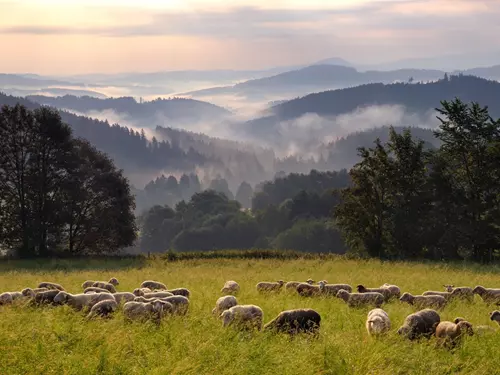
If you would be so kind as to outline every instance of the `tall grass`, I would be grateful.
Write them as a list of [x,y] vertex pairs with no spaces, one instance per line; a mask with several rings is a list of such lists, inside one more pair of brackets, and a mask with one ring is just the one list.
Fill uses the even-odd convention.
[[[454,351],[435,348],[435,341],[410,342],[402,339],[395,332],[406,316],[414,311],[410,306],[392,302],[384,306],[393,323],[392,333],[376,341],[367,335],[364,325],[368,308],[352,309],[336,298],[302,298],[293,294],[260,295],[255,291],[257,281],[325,279],[332,283],[341,282],[356,285],[378,286],[386,282],[395,283],[405,291],[417,294],[427,290],[443,290],[442,284],[500,287],[499,266],[484,267],[455,264],[390,263],[371,260],[351,260],[343,258],[289,259],[188,259],[172,261],[164,257],[148,260],[143,258],[108,261],[61,260],[48,262],[12,261],[0,264],[0,291],[12,291],[35,285],[42,281],[57,281],[73,292],[78,292],[82,282],[88,279],[106,280],[113,276],[120,280],[119,291],[132,290],[146,279],[161,280],[171,287],[188,287],[192,292],[190,310],[187,317],[167,317],[158,328],[152,324],[126,323],[120,311],[113,319],[86,322],[83,313],[76,313],[66,306],[38,309],[22,306],[0,306],[0,374],[274,374],[489,374],[497,374],[500,368],[500,331],[487,316],[493,309],[478,299],[472,304],[453,302],[441,314],[443,320],[451,320],[460,315],[477,325],[488,325],[497,329],[496,333],[468,338]],[[220,322],[210,314],[224,281],[232,279],[238,281],[242,288],[237,300],[243,304],[256,304],[263,309],[266,322],[285,309],[308,307],[316,309],[322,316],[321,334],[317,340],[303,335],[295,338],[261,332],[241,334],[232,329],[223,329]]]

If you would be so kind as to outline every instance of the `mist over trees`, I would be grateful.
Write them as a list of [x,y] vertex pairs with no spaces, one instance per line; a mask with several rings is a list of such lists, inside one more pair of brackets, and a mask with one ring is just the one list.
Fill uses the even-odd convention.
[[60,114],[48,108],[40,108],[32,111],[21,105],[3,106],[0,113],[0,206],[0,248],[10,250],[20,257],[46,256],[60,254],[112,253],[132,244],[136,238],[134,203],[127,180],[106,155],[98,151],[86,141],[73,138],[71,128],[62,122]]

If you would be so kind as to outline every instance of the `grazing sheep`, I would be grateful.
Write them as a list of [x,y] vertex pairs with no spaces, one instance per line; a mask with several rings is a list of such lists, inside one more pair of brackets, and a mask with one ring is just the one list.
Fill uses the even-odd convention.
[[64,291],[66,290],[60,285],[56,283],[48,282],[41,282],[38,286],[38,288],[46,288],[51,290],[55,290]]
[[313,279],[309,278],[310,279],[306,280],[307,283],[311,285],[315,283]]
[[321,292],[323,295],[336,296],[339,290],[343,289],[349,292],[352,292],[352,288],[350,285],[346,284],[326,284],[325,281],[320,281],[319,284],[319,288]]
[[[104,281],[100,281],[86,280],[82,285],[82,289],[86,289],[93,286],[96,282],[101,283],[105,283]],[[119,285],[119,283],[118,279],[113,277],[107,282],[110,284],[114,285],[115,287]]]
[[285,291],[288,292],[292,291],[294,292],[296,291],[296,287],[302,282],[294,281],[290,281],[285,284]]
[[151,280],[147,280],[143,282],[142,283],[140,287],[143,288],[148,288],[152,290],[156,289],[161,290],[166,290],[168,289],[166,285],[160,282]]
[[43,291],[47,291],[50,289],[44,288],[33,288],[35,289],[30,288],[26,288],[21,291],[21,292],[23,296],[32,298],[34,297],[36,293],[45,292]]
[[430,296],[434,295],[441,296],[447,300],[448,302],[452,297],[452,296],[451,292],[430,291],[429,291],[425,291],[425,292],[421,294],[424,296]]
[[384,296],[380,293],[376,292],[356,293],[350,293],[345,290],[341,289],[337,294],[337,298],[341,298],[347,303],[349,307],[355,307],[367,305],[372,305],[378,308],[384,303]]
[[165,313],[168,313],[172,311],[173,307],[170,303],[158,300],[147,302],[147,303],[133,301],[125,303],[123,307],[123,313],[126,320],[133,320],[140,321],[153,320],[155,323],[159,324]]
[[188,289],[184,288],[174,288],[176,289],[171,289],[166,291],[170,293],[173,295],[180,295],[189,298],[190,296],[190,292]]
[[100,288],[105,289],[109,292],[114,293],[116,293],[116,289],[114,285],[107,282],[97,281],[91,286]]
[[41,291],[43,292],[34,293],[32,289],[31,292],[30,297],[32,297],[31,304],[38,305],[47,305],[49,304],[54,305],[58,305],[59,303],[55,301],[55,297],[62,291],[60,291],[56,289],[51,289],[53,290]]
[[224,296],[217,299],[215,307],[212,311],[212,314],[218,316],[224,311],[238,304],[237,301],[236,297],[235,297],[231,295],[226,295],[228,296]]
[[398,334],[412,340],[422,337],[430,338],[435,332],[435,329],[440,322],[440,317],[438,313],[434,310],[430,309],[425,309],[412,314],[408,315],[405,320],[402,326],[397,330]]
[[240,291],[240,287],[238,283],[234,281],[226,281],[223,287],[220,292],[224,294],[229,294],[234,295],[236,294]]
[[184,315],[188,312],[189,304],[189,299],[186,297],[179,295],[176,295],[168,297],[164,298],[161,298],[161,301],[167,302],[171,304],[173,306],[172,313],[179,315]]
[[7,292],[3,292],[5,293],[0,294],[0,305],[12,304],[13,300],[11,293]]
[[147,288],[136,288],[135,290],[134,288],[133,294],[137,296],[144,296],[145,293],[151,293],[152,291],[151,289]]
[[104,300],[95,304],[90,310],[89,314],[87,315],[87,319],[91,319],[96,316],[107,317],[111,315],[113,313],[118,309],[118,303],[114,300]]
[[70,306],[77,311],[82,310],[87,307],[93,307],[97,303],[101,301],[107,300],[111,300],[116,301],[111,293],[87,294],[79,294],[73,295],[67,292],[61,291],[56,296],[54,299],[54,303],[65,304]]
[[158,292],[144,293],[143,296],[148,299],[155,298],[164,298],[173,296],[173,294],[169,292],[165,291],[161,292]]
[[94,280],[88,280],[81,284],[82,289],[86,289],[87,288],[92,287],[95,282]]
[[401,295],[401,291],[399,287],[398,286],[386,283],[385,283],[379,288],[388,288],[391,293],[391,298],[395,298],[399,299]]
[[109,293],[109,290],[97,287],[89,287],[84,289],[84,294],[91,293],[89,292],[100,293]]
[[133,293],[127,292],[118,292],[113,294],[112,294],[118,304],[119,304],[123,301],[127,302],[134,301],[135,296],[136,297]]
[[321,292],[320,287],[317,285],[312,285],[308,283],[300,283],[296,288],[297,293],[301,296],[306,297],[320,296]]
[[472,337],[473,333],[472,324],[464,320],[461,320],[457,323],[447,321],[443,321],[436,323],[435,334],[439,344],[450,347],[454,347],[461,339],[462,335],[467,334]]
[[391,329],[391,324],[390,319],[387,313],[383,309],[377,308],[370,311],[367,316],[366,324],[366,328],[369,335],[376,336],[383,334],[387,332]]
[[419,309],[430,308],[434,308],[439,310],[444,308],[446,306],[447,302],[445,298],[441,296],[435,295],[429,295],[425,296],[421,295],[414,296],[406,291],[399,299],[402,302],[406,302],[409,304],[414,306]]
[[386,302],[392,297],[392,293],[389,289],[384,287],[380,288],[367,288],[362,285],[357,285],[357,289],[358,293],[379,293],[383,295],[384,299]]
[[277,282],[259,282],[256,286],[257,291],[260,292],[276,292],[280,291],[284,284],[284,280],[280,280]]
[[[474,332],[473,330],[474,335],[476,335],[480,336],[488,333],[492,333],[496,332],[494,328],[490,326],[484,325],[477,325],[479,326],[474,326]],[[466,321],[466,319],[464,318],[458,317],[452,322],[456,324],[457,324],[462,321]]]
[[233,325],[241,329],[252,329],[256,328],[260,331],[262,328],[263,316],[263,312],[261,308],[257,306],[253,305],[236,305],[222,312],[220,316],[223,323],[223,327]]
[[500,325],[500,311],[497,310],[490,313],[490,320],[495,321]]
[[483,300],[485,302],[489,304],[493,304],[500,305],[500,289],[486,288],[485,288],[481,286],[476,286],[473,290],[473,294],[478,294]]
[[460,299],[465,300],[469,302],[473,302],[474,298],[474,293],[472,288],[468,287],[456,287],[455,289],[453,285],[444,285],[445,288],[447,292],[451,293],[450,299]]
[[281,312],[278,316],[269,322],[264,326],[264,330],[287,333],[291,335],[302,333],[318,333],[320,328],[321,317],[319,313],[312,309],[296,309],[294,310],[289,310]]

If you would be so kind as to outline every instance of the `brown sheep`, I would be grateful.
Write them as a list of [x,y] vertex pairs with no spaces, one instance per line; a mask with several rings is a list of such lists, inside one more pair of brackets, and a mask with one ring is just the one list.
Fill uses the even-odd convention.
[[476,286],[473,290],[473,294],[478,294],[482,298],[485,303],[491,304],[500,305],[500,289],[486,288],[485,288],[481,286]]
[[490,313],[490,318],[492,321],[496,321],[500,326],[500,311],[497,310]]
[[143,288],[148,288],[152,290],[156,289],[161,290],[166,290],[168,289],[166,285],[160,282],[151,280],[147,280],[143,282],[142,283],[140,287]]
[[391,298],[395,298],[399,299],[401,295],[401,291],[399,287],[398,286],[386,283],[379,287],[382,288],[388,288],[391,293]]
[[240,292],[240,287],[238,283],[234,281],[230,280],[232,281],[226,281],[223,287],[220,292],[224,294],[231,295],[235,295]]
[[420,295],[414,296],[406,292],[400,298],[400,302],[406,302],[414,306],[419,309],[430,308],[434,308],[439,310],[444,308],[447,302],[445,298],[441,296],[435,295],[430,295],[426,296]]
[[452,285],[444,285],[445,288],[447,292],[451,293],[450,299],[458,299],[465,300],[469,302],[473,302],[474,298],[474,293],[472,288],[468,287],[456,287],[456,288]]
[[49,282],[41,282],[38,286],[38,288],[45,288],[53,290],[65,291],[65,290],[60,284]]
[[384,287],[380,288],[366,288],[362,285],[357,285],[357,289],[358,293],[368,293],[370,292],[375,293],[379,293],[383,295],[385,301],[387,302],[392,297],[392,293],[389,289]]
[[97,303],[93,306],[92,307],[88,315],[87,314],[87,319],[92,319],[92,318],[97,316],[104,317],[108,317],[115,312],[118,308],[118,303],[114,300],[104,300]]
[[280,280],[277,282],[259,282],[256,286],[257,291],[260,292],[276,292],[280,291],[284,284],[284,280]]
[[223,323],[223,327],[233,325],[240,329],[253,329],[255,328],[260,331],[262,329],[263,313],[262,309],[260,307],[253,305],[236,305],[222,312],[220,316]]
[[443,321],[439,323],[436,323],[435,334],[439,344],[449,347],[453,347],[460,342],[462,335],[467,334],[472,337],[473,333],[472,324],[464,320],[461,320],[456,323],[447,321]]
[[440,317],[438,313],[434,310],[430,309],[425,309],[412,314],[408,315],[405,320],[403,325],[397,330],[398,334],[403,336],[411,340],[419,339],[417,338],[421,337],[429,338],[435,333],[435,329],[440,322]]
[[312,285],[308,283],[300,283],[296,288],[297,293],[301,296],[306,297],[310,297],[317,296],[321,295],[321,291],[319,286],[317,285]]
[[318,334],[320,327],[321,317],[319,313],[312,309],[297,309],[293,310],[282,311],[278,316],[264,326],[264,330],[276,332],[286,333],[293,335],[300,333],[309,333]]
[[337,294],[337,298],[343,299],[349,307],[359,307],[369,305],[379,308],[383,304],[385,300],[382,294],[377,292],[355,293],[350,293],[345,290],[341,289]]

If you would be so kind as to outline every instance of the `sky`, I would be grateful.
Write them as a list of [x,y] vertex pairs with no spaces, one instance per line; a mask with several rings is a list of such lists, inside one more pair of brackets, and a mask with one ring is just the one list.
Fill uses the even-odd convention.
[[0,73],[32,73],[57,75],[92,73],[142,72],[196,69],[257,69],[309,63],[326,58],[339,57],[361,64],[374,64],[386,61],[457,54],[479,54],[494,50],[500,51],[500,0],[224,0],[0,0],[0,43],[2,50],[0,61]]

